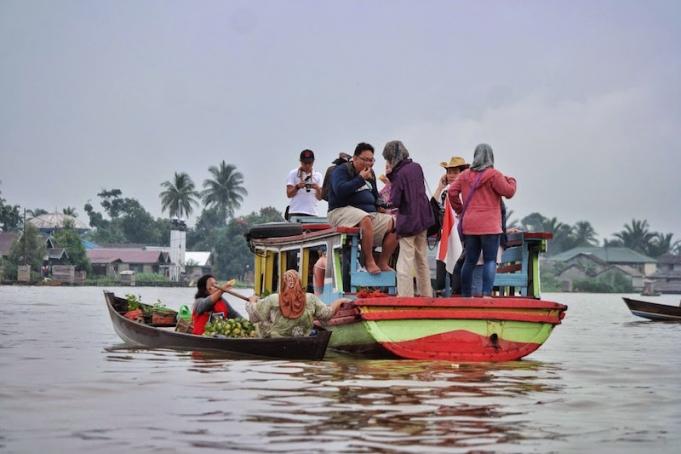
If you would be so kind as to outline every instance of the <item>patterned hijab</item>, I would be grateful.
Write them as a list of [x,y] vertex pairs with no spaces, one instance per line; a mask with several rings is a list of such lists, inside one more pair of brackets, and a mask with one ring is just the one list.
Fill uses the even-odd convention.
[[306,302],[306,295],[303,290],[298,272],[294,270],[288,270],[282,275],[279,292],[279,305],[281,313],[285,318],[292,319],[298,319],[302,314],[304,310]]
[[474,154],[474,158],[470,168],[475,171],[480,172],[486,169],[494,166],[494,156],[492,148],[487,144],[482,143],[478,145],[475,149]]
[[387,142],[382,153],[384,159],[389,163],[392,168],[396,168],[397,164],[405,159],[409,158],[409,153],[408,151],[402,142],[398,140]]

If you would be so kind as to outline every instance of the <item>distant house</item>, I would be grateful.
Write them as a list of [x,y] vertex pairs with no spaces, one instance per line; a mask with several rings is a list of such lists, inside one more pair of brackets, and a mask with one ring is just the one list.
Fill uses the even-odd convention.
[[636,291],[642,290],[644,285],[644,277],[642,273],[636,269],[625,265],[611,265],[597,273],[595,277],[600,280],[613,283],[618,275],[631,282],[632,288]]
[[623,247],[577,247],[552,256],[547,259],[556,262],[567,262],[575,257],[579,255],[586,256],[591,256],[610,265],[623,265],[636,269],[645,276],[653,275],[657,268],[657,260],[639,253],[629,248]]
[[654,282],[654,290],[664,293],[681,293],[681,255],[665,254],[658,258],[657,267],[657,272],[650,277]]
[[197,251],[185,251],[185,276],[188,281],[193,281],[205,274],[212,273],[213,257],[211,252]]
[[569,292],[573,291],[573,285],[575,281],[591,278],[593,278],[595,273],[590,273],[588,269],[578,264],[570,264],[556,275],[561,285],[561,290]]
[[162,251],[153,251],[135,248],[96,248],[87,250],[86,251],[87,256],[91,263],[93,275],[115,277],[122,271],[135,271],[139,273],[154,273],[166,275],[170,262],[168,254]]
[[572,291],[574,281],[581,279],[593,278],[613,282],[616,275],[620,275],[630,281],[634,290],[639,291],[643,288],[645,278],[654,274],[658,265],[655,259],[651,258],[625,247],[577,247],[548,258],[545,260],[561,271],[557,275],[564,291]]
[[42,233],[50,235],[59,230],[63,229],[67,221],[71,222],[78,233],[84,233],[91,229],[90,227],[82,221],[72,216],[57,212],[40,215],[30,219],[27,221],[38,229]]
[[[46,276],[53,265],[60,265],[68,263],[69,257],[65,248],[59,248],[52,237],[46,234],[42,234],[45,242],[46,250],[46,254],[43,258],[43,274]],[[21,232],[0,232],[0,257],[8,257],[10,253],[12,244],[21,237]]]

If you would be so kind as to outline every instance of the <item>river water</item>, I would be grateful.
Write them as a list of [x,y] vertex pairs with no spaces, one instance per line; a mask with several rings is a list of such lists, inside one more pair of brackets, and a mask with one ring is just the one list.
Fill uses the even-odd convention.
[[[0,287],[0,304],[3,314],[0,330],[0,452],[233,452],[562,452],[677,452],[681,439],[681,324],[648,322],[631,315],[618,295],[572,294],[546,294],[544,298],[569,305],[567,316],[542,348],[522,361],[497,364],[460,364],[398,360],[366,360],[330,354],[321,362],[249,360],[165,350],[133,350],[125,348],[114,332],[105,305],[101,288],[14,287]],[[121,295],[132,291],[151,304],[158,299],[174,309],[192,300],[192,289],[164,288],[111,289]],[[653,300],[677,305],[679,296],[665,296]]]

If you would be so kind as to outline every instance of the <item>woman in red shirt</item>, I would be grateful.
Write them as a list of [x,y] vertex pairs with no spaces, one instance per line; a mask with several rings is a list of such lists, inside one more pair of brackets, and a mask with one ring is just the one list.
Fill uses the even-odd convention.
[[448,192],[450,203],[460,218],[460,223],[466,257],[461,273],[462,296],[471,296],[472,273],[481,252],[484,260],[482,291],[483,296],[491,296],[496,270],[496,259],[502,230],[501,213],[501,196],[511,198],[516,192],[516,178],[505,176],[494,168],[494,155],[491,147],[486,144],[481,144],[476,147],[471,167],[460,174],[450,186]]

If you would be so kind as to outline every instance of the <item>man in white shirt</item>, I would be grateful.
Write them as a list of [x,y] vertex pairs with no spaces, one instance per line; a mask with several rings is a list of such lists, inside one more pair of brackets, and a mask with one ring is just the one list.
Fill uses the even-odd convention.
[[312,150],[306,149],[300,153],[300,166],[290,172],[288,176],[286,189],[287,197],[291,199],[287,209],[288,215],[286,219],[293,215],[302,216],[317,216],[316,206],[321,199],[322,185],[322,177],[321,173],[313,170],[313,166],[315,158]]

